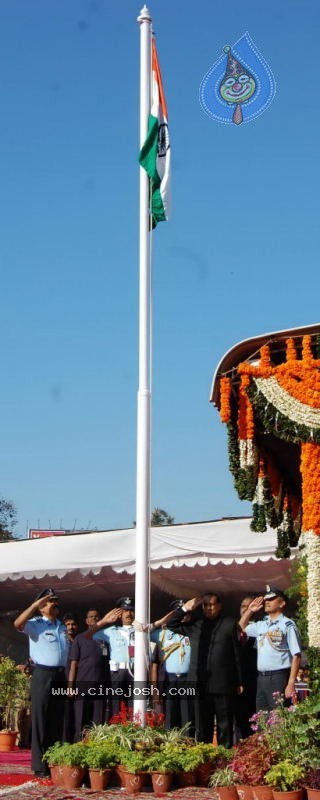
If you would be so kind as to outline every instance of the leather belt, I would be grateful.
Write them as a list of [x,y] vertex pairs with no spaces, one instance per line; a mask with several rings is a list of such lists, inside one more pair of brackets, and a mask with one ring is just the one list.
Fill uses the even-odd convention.
[[34,669],[36,668],[44,670],[49,670],[53,671],[64,672],[65,671],[65,667],[61,666],[52,666],[37,664],[35,664],[33,668]]
[[187,673],[175,673],[167,672],[166,674],[170,677],[175,677],[179,678],[182,677],[186,677],[187,675]]
[[283,668],[275,670],[259,671],[259,673],[257,674],[264,676],[271,676],[275,674],[286,672],[290,671],[290,667],[286,667],[288,668]]

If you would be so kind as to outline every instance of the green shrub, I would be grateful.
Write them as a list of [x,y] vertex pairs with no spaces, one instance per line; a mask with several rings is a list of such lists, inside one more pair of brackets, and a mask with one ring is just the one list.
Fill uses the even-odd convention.
[[148,771],[149,767],[149,757],[142,752],[134,751],[128,751],[123,753],[121,763],[125,768],[127,772],[134,773]]
[[83,743],[65,744],[56,743],[48,749],[42,759],[51,765],[76,766],[80,766],[81,767],[86,766],[86,759],[87,747]]
[[95,743],[90,745],[86,745],[86,766],[90,769],[99,769],[101,770],[115,767],[119,762],[119,749],[111,743],[105,743],[99,744]]
[[184,746],[186,747],[177,748],[177,759],[178,765],[180,770],[184,772],[191,772],[196,770],[203,763],[203,757],[202,753],[198,750],[197,746]]
[[215,746],[209,743],[199,743],[194,747],[200,755],[202,759],[201,763],[205,763],[210,762],[214,765],[215,762],[219,768],[224,768],[232,760],[233,752],[221,745]]
[[149,771],[168,772],[177,772],[180,770],[177,752],[177,748],[173,747],[169,747],[165,745],[162,745],[158,752],[154,753],[148,757],[148,767]]
[[304,776],[304,769],[300,766],[294,764],[288,759],[286,759],[276,764],[265,774],[264,779],[265,783],[270,786],[279,791],[290,791],[296,789]]

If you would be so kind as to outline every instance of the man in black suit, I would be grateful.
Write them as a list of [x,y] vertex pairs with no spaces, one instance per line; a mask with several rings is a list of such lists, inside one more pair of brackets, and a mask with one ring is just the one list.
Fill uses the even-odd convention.
[[[233,717],[235,696],[242,691],[242,682],[237,625],[233,619],[223,615],[221,601],[217,593],[211,592],[186,602],[170,620],[170,629],[182,633],[190,638],[191,648],[191,661],[188,676],[188,684],[195,689],[196,739],[203,742],[213,742],[214,720],[216,719],[218,743],[230,749],[233,744]],[[192,612],[190,622],[181,622],[187,612]]]

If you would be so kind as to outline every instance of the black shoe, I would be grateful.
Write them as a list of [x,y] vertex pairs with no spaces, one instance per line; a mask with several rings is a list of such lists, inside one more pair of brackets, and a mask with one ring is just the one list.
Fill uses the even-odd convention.
[[35,771],[35,775],[37,778],[41,778],[44,779],[49,777],[50,773],[47,771]]

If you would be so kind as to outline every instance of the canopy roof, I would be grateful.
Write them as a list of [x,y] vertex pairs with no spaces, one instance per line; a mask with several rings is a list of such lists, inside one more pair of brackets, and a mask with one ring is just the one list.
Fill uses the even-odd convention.
[[[64,604],[73,609],[75,604],[85,607],[95,602],[109,609],[120,595],[134,594],[135,554],[136,529],[126,529],[60,536],[41,539],[16,541],[0,544],[0,568],[1,604],[3,610],[20,610],[35,598],[36,593],[46,586],[55,586]],[[209,589],[220,592],[224,597],[251,591],[259,592],[266,582],[271,581],[284,589],[289,583],[290,561],[275,559],[276,534],[271,529],[261,535],[250,531],[250,518],[232,518],[213,521],[152,528],[150,550],[151,583],[153,588],[180,597],[189,597]]]
[[221,359],[214,373],[212,383],[209,401],[220,407],[219,384],[219,379],[221,375],[228,373],[233,374],[233,370],[242,362],[259,356],[259,351],[262,346],[267,343],[271,344],[273,357],[277,360],[278,354],[282,354],[285,349],[285,342],[288,337],[301,337],[307,334],[311,335],[320,333],[320,323],[277,331],[260,335],[241,341],[228,350]]

